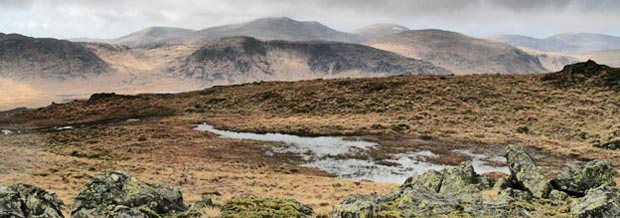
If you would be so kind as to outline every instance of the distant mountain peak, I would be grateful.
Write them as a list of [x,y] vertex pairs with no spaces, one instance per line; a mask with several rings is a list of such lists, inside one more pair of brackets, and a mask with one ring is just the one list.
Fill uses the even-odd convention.
[[217,26],[198,31],[192,35],[192,38],[202,38],[206,37],[213,38],[218,38],[230,36],[248,36],[264,40],[276,40],[299,41],[313,41],[317,40],[328,41],[354,42],[358,41],[357,36],[332,29],[316,21],[299,21],[286,17],[268,17],[256,19],[245,23],[231,25]]
[[113,43],[134,47],[144,45],[161,42],[166,40],[185,37],[187,35],[195,31],[194,30],[182,28],[172,27],[155,26],[153,27],[149,27],[129,34],[125,36],[120,37],[110,41]]
[[363,37],[365,41],[369,41],[390,35],[400,33],[405,31],[409,31],[409,28],[401,25],[389,23],[378,23],[374,24],[368,25],[353,31],[352,33]]

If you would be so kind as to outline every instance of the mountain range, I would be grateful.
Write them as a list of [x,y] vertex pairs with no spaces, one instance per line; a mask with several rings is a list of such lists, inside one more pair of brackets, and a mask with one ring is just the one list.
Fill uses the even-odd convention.
[[63,79],[64,77],[83,78],[106,72],[110,70],[107,64],[92,51],[81,44],[63,40],[44,38],[36,38],[28,37],[16,34],[4,34],[0,33],[0,76],[23,79],[36,77],[50,79]]
[[461,74],[488,73],[515,74],[532,73],[539,73],[549,71],[545,69],[537,58],[517,48],[501,43],[471,37],[458,33],[440,30],[417,30],[402,32],[368,42],[367,44],[376,48],[394,52],[407,57],[430,61],[432,63],[439,66]]
[[489,37],[488,39],[505,43],[517,47],[523,47],[537,50],[547,52],[566,53],[570,54],[591,52],[596,51],[620,49],[620,37],[600,34],[588,33],[567,33],[563,34],[559,34],[541,39],[520,35],[500,35]]
[[[511,42],[501,43],[502,37],[482,39],[444,30],[411,30],[398,24],[374,24],[362,27],[349,33],[336,30],[315,21],[299,21],[284,17],[258,19],[243,23],[219,26],[198,30],[169,27],[151,27],[114,39],[80,39],[64,40],[45,38],[35,38],[14,34],[0,34],[0,78],[3,84],[12,84],[24,91],[14,92],[5,99],[22,99],[26,96],[36,96],[38,105],[20,104],[12,106],[38,106],[51,98],[58,102],[81,96],[86,96],[94,91],[114,91],[122,93],[151,92],[175,92],[222,84],[232,84],[268,80],[292,80],[343,77],[369,77],[412,74],[497,74],[520,74],[539,73],[560,70],[565,65],[589,59],[613,66],[617,59],[618,51],[594,52],[571,54],[535,47],[536,43],[531,43],[524,46]],[[573,46],[572,50],[558,46],[557,51],[579,51],[614,48],[614,36],[600,36],[583,39],[589,34],[578,34],[583,37],[554,37]]]
[[306,42],[284,41],[279,40],[271,41],[262,41],[255,38],[239,36],[223,38],[209,42],[189,56],[180,60],[172,70],[182,75],[208,81],[227,81],[231,83],[241,83],[265,80],[293,80],[329,77],[352,77],[390,75],[429,74],[446,74],[450,72],[425,61],[403,57],[393,53],[356,44],[337,42],[315,41]]

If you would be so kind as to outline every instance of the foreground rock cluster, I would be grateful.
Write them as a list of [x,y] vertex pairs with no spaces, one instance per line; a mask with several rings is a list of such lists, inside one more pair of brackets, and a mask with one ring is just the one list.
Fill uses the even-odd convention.
[[[592,161],[560,174],[550,182],[541,174],[530,156],[520,146],[508,146],[505,151],[511,175],[501,178],[478,175],[474,170],[470,162],[465,162],[456,168],[450,168],[439,171],[428,171],[421,175],[410,177],[400,187],[385,195],[353,195],[334,207],[330,217],[337,218],[411,217],[576,217],[583,218],[606,217],[620,217],[620,191],[616,186],[616,172],[609,161]],[[74,218],[125,217],[153,218],[168,217],[176,218],[191,217],[203,217],[205,209],[211,207],[219,207],[222,217],[313,217],[313,209],[295,200],[262,198],[253,196],[240,196],[221,206],[213,205],[209,198],[186,206],[180,191],[176,188],[167,185],[145,183],[122,171],[111,171],[104,174],[92,177],[75,199],[70,216]],[[7,187],[0,187],[0,217],[31,218],[47,217],[58,218],[65,216],[60,212],[64,205],[53,192],[23,184],[18,184]]]
[[446,169],[439,171],[428,171],[421,175],[409,178],[401,187],[386,195],[351,196],[333,209],[332,217],[337,218],[403,217],[433,217],[437,216],[460,217],[620,217],[620,193],[616,186],[615,179],[616,173],[609,161],[593,161],[561,174],[550,182],[542,175],[533,161],[523,148],[516,146],[508,146],[505,151],[511,174],[507,177],[496,179],[476,174],[471,164],[467,162],[463,163],[457,168]]

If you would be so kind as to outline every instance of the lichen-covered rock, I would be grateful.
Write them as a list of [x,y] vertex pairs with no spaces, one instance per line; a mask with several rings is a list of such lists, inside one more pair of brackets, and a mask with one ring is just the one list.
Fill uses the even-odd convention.
[[23,184],[19,184],[8,187],[0,187],[0,217],[33,218],[60,218],[64,217],[60,211],[60,209],[63,205],[62,201],[59,200],[55,193],[29,185]]
[[295,200],[287,199],[280,199],[260,198],[250,195],[244,196],[233,199],[225,204],[222,210],[222,217],[225,218],[296,218],[302,218],[311,217],[313,210],[309,207]]
[[564,201],[570,198],[570,196],[565,192],[560,191],[556,190],[552,190],[549,195],[549,199],[555,201]]
[[168,214],[186,210],[181,193],[177,188],[163,185],[144,183],[124,172],[120,171],[111,171],[102,175],[98,175],[91,178],[87,183],[85,187],[78,195],[75,199],[72,212],[70,217],[77,218],[120,217],[133,217],[158,218]]
[[12,189],[8,187],[0,186],[0,217],[11,217],[22,218],[26,217],[22,208],[23,203],[20,198],[19,193]]
[[430,191],[439,192],[442,184],[443,178],[443,174],[437,171],[433,170],[429,170],[422,174],[423,175],[409,177],[400,188],[411,188],[415,190],[428,190]]
[[446,194],[472,193],[492,188],[492,181],[488,178],[480,176],[475,172],[471,162],[467,161],[462,163],[456,168],[448,168],[440,171],[430,170],[418,176],[409,177],[401,187],[401,189],[410,188],[419,191],[428,191]]
[[[477,174],[474,170],[471,162],[465,162],[455,168],[447,168],[440,171],[428,171],[420,175],[408,178],[403,185],[393,192],[384,196],[368,195],[355,195],[351,196],[335,207],[331,217],[337,218],[400,217],[425,217],[441,215],[450,215],[463,213],[468,214],[462,210],[467,207],[473,210],[480,209],[473,204],[481,204],[481,192],[493,188],[493,180]],[[477,214],[505,214],[498,212],[501,204],[494,209],[490,206],[487,210]]]
[[570,205],[571,214],[578,218],[620,217],[620,195],[617,189],[611,190],[606,190],[602,188],[590,190],[584,197],[576,200]]
[[466,202],[461,201],[460,196],[456,195],[440,194],[435,192],[419,191],[408,189],[403,191],[400,197],[391,201],[387,201],[381,204],[381,211],[393,211],[388,214],[399,214],[403,217],[427,217],[433,215],[443,215],[452,213],[461,209],[462,205],[466,205],[470,202],[464,201]]
[[376,203],[379,197],[375,195],[353,195],[345,199],[341,204],[334,206],[332,213],[332,218],[370,218],[375,217],[378,211],[379,211],[379,207]]
[[586,192],[590,189],[602,186],[602,185],[611,186],[615,186],[616,184],[614,178],[616,177],[616,173],[612,165],[609,161],[597,160],[588,162],[578,167],[569,170],[559,175],[554,180],[550,181],[554,188],[565,192],[574,196],[584,196]]
[[534,197],[541,198],[547,198],[549,193],[552,189],[550,185],[542,174],[538,169],[532,158],[526,152],[522,147],[514,145],[509,145],[506,149],[506,156],[511,174],[511,179],[515,182],[517,186],[532,193]]
[[526,201],[530,201],[533,197],[531,193],[526,191],[519,190],[508,187],[508,188],[503,189],[499,192],[497,200],[504,202],[510,202],[515,200]]
[[441,171],[443,178],[439,189],[439,193],[448,194],[456,194],[475,193],[484,190],[492,188],[492,185],[490,179],[483,177],[479,175],[475,172],[471,162],[467,161],[460,164],[458,168],[448,168]]

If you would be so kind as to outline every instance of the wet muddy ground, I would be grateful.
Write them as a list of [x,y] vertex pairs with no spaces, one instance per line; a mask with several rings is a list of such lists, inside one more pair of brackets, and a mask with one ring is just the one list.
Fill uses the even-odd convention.
[[[320,136],[314,137],[275,133],[264,133],[238,132],[221,130],[207,124],[199,124],[195,130],[206,131],[216,134],[221,138],[259,141],[265,143],[266,148],[264,152],[266,156],[282,155],[284,157],[299,157],[299,165],[303,167],[315,168],[342,178],[380,182],[400,183],[412,175],[417,175],[429,170],[438,170],[456,165],[464,161],[471,161],[477,173],[500,173],[509,174],[502,148],[490,146],[475,146],[463,144],[434,141],[430,139],[392,138],[385,136],[351,136],[347,137],[333,136]],[[541,169],[562,169],[575,163],[556,162],[542,164]],[[557,159],[539,152],[535,154],[537,159]]]

